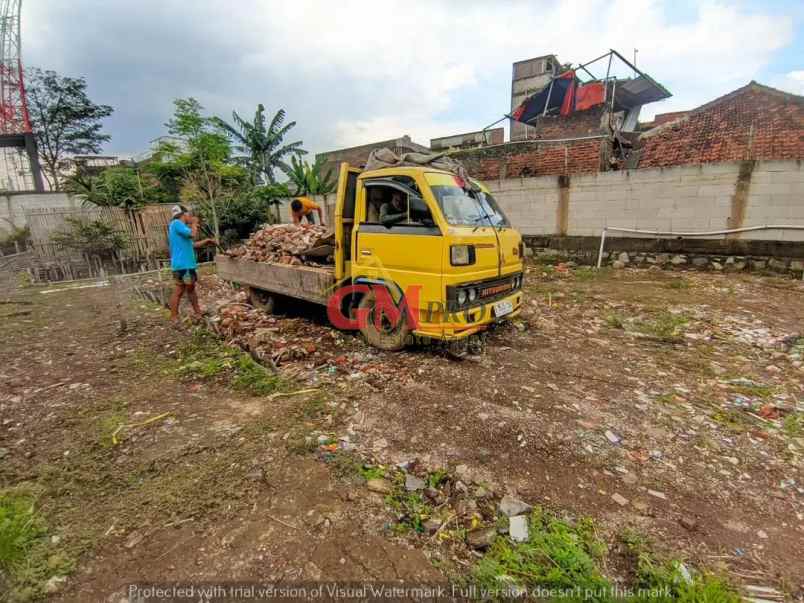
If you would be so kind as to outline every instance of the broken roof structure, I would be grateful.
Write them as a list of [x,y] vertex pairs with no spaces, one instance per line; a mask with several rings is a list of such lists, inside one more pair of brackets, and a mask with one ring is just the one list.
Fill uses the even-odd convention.
[[[567,65],[556,71],[550,81],[523,101],[508,117],[529,125],[537,125],[539,118],[554,115],[568,117],[577,111],[584,111],[597,106],[606,106],[610,113],[624,112],[625,116],[620,126],[612,129],[617,130],[632,131],[636,126],[639,111],[643,105],[668,98],[672,95],[667,89],[647,74],[641,71],[614,49],[590,61],[576,66]],[[621,78],[613,76],[612,65],[615,60],[624,64],[634,72],[635,77]],[[605,62],[606,66],[605,76],[600,77],[592,71],[593,66]]]

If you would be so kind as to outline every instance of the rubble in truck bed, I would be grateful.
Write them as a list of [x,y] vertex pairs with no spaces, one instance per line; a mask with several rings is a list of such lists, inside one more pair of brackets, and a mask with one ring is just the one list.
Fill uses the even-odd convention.
[[334,233],[325,226],[310,224],[279,224],[265,226],[253,233],[244,243],[225,252],[228,256],[262,262],[270,262],[294,265],[304,265],[317,266],[333,264]]

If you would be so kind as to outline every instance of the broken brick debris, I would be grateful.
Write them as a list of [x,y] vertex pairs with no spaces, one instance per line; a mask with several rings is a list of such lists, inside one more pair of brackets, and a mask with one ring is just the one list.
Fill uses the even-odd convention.
[[[331,256],[332,250],[326,248],[334,246],[334,233],[325,226],[310,224],[280,224],[264,226],[252,234],[244,243],[225,252],[228,256],[262,262],[270,262],[294,265],[310,265],[317,266],[332,263]],[[312,252],[307,257],[304,252]]]

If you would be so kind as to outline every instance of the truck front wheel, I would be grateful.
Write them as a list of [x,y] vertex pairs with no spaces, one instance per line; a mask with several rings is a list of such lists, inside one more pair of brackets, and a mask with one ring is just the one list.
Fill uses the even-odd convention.
[[405,347],[410,330],[405,315],[401,316],[394,325],[384,313],[380,318],[380,327],[378,328],[375,320],[376,306],[375,292],[371,291],[362,297],[358,306],[358,316],[365,316],[360,325],[360,330],[368,343],[377,348],[389,351],[398,351]]

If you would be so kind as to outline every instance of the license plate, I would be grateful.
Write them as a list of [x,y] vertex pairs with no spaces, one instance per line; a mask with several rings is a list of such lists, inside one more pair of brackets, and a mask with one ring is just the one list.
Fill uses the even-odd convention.
[[513,303],[509,301],[501,301],[493,304],[494,317],[500,317],[509,314],[513,311]]

